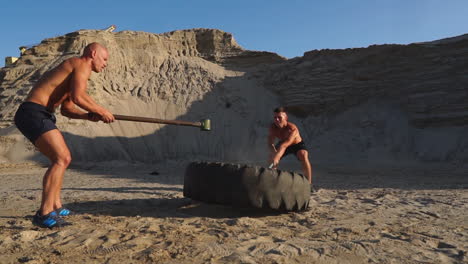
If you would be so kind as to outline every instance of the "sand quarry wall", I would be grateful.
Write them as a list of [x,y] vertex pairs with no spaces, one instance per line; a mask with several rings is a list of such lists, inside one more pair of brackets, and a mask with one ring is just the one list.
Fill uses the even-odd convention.
[[0,162],[12,162],[40,158],[34,148],[12,125],[11,121],[18,106],[41,75],[67,58],[79,55],[87,44],[96,41],[106,45],[110,53],[109,65],[104,72],[92,75],[88,85],[90,94],[96,101],[117,114],[195,121],[206,118],[212,120],[212,132],[204,132],[196,128],[118,121],[110,125],[66,118],[57,113],[59,127],[63,132],[75,161],[103,161],[118,160],[152,162],[168,159],[215,160],[247,162],[265,164],[267,131],[274,106],[283,105],[291,109],[291,120],[299,126],[303,137],[310,149],[311,161],[324,163],[425,161],[464,162],[468,161],[468,80],[466,65],[468,57],[468,40],[463,37],[452,40],[406,45],[382,45],[359,49],[310,51],[300,57],[288,60],[274,53],[245,50],[238,45],[231,34],[218,30],[195,29],[159,34],[129,31],[115,32],[84,30],[45,40],[25,52],[15,64],[0,70],[0,113],[3,127],[0,131]]

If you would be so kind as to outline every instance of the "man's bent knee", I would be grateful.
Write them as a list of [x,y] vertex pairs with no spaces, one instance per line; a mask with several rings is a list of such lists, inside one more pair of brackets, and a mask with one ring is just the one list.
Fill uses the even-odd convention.
[[71,160],[71,155],[62,135],[59,130],[55,129],[47,132],[40,136],[36,142],[36,146],[38,147],[39,151],[45,155],[55,164],[62,166],[66,166],[66,167],[70,164]]
[[305,150],[301,150],[297,152],[297,158],[302,161],[306,161],[308,158],[308,152]]
[[70,154],[69,152],[67,153],[61,154],[57,156],[55,160],[53,162],[58,165],[62,166],[67,167],[70,165],[72,159]]
[[69,151],[67,147],[66,149],[62,149],[61,151],[57,151],[56,154],[51,157],[51,161],[55,164],[60,166],[67,167],[70,165],[72,159],[70,151]]

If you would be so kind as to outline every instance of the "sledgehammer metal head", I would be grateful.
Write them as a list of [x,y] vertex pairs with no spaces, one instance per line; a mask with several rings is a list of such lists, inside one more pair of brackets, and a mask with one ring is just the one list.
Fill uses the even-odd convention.
[[210,119],[204,119],[199,122],[201,123],[200,127],[202,131],[210,131],[211,129],[211,123]]

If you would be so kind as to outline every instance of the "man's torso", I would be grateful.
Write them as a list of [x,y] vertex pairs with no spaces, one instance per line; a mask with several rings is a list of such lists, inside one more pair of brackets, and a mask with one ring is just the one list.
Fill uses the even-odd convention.
[[297,134],[293,140],[291,144],[292,145],[296,144],[302,141],[302,139],[296,126],[292,123],[288,122],[288,123],[285,127],[281,128],[278,127],[274,124],[271,125],[271,129],[273,136],[274,136],[279,139],[280,143],[288,139],[294,131],[295,129],[297,132]]
[[27,101],[36,103],[45,106],[49,112],[53,112],[64,100],[70,96],[72,75],[81,62],[79,58],[70,58],[61,63],[60,65],[48,72],[38,81],[31,91],[26,100]]

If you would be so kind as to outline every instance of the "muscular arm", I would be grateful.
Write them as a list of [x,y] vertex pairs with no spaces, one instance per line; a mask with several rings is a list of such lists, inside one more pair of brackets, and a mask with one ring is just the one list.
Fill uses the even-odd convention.
[[269,155],[268,162],[271,163],[273,159],[275,152],[276,152],[274,147],[273,146],[276,135],[275,137],[274,133],[273,128],[274,127],[270,126],[267,140],[269,152]]
[[276,150],[273,147],[274,141],[276,136],[274,134],[273,129],[270,125],[269,132],[267,140],[268,146],[270,152],[274,152]]
[[276,165],[284,154],[287,148],[288,147],[293,144],[295,140],[299,134],[299,132],[296,126],[292,125],[291,130],[289,137],[280,144],[278,148],[276,153],[273,158],[273,162]]
[[88,114],[76,108],[74,103],[73,102],[70,98],[66,98],[68,99],[65,99],[61,106],[61,114],[70,118],[77,119],[88,119]]
[[[71,81],[70,97],[72,102],[87,111],[98,114],[101,118],[101,120],[107,123],[113,122],[115,118],[109,111],[104,108],[100,106],[86,93],[87,85],[88,78],[91,72],[83,66],[79,64],[72,74]],[[68,110],[71,108],[67,108]]]
[[72,102],[85,110],[99,114],[103,114],[106,110],[102,107],[97,104],[86,92],[89,73],[89,70],[82,70],[78,68],[72,73],[71,82],[70,97]]

